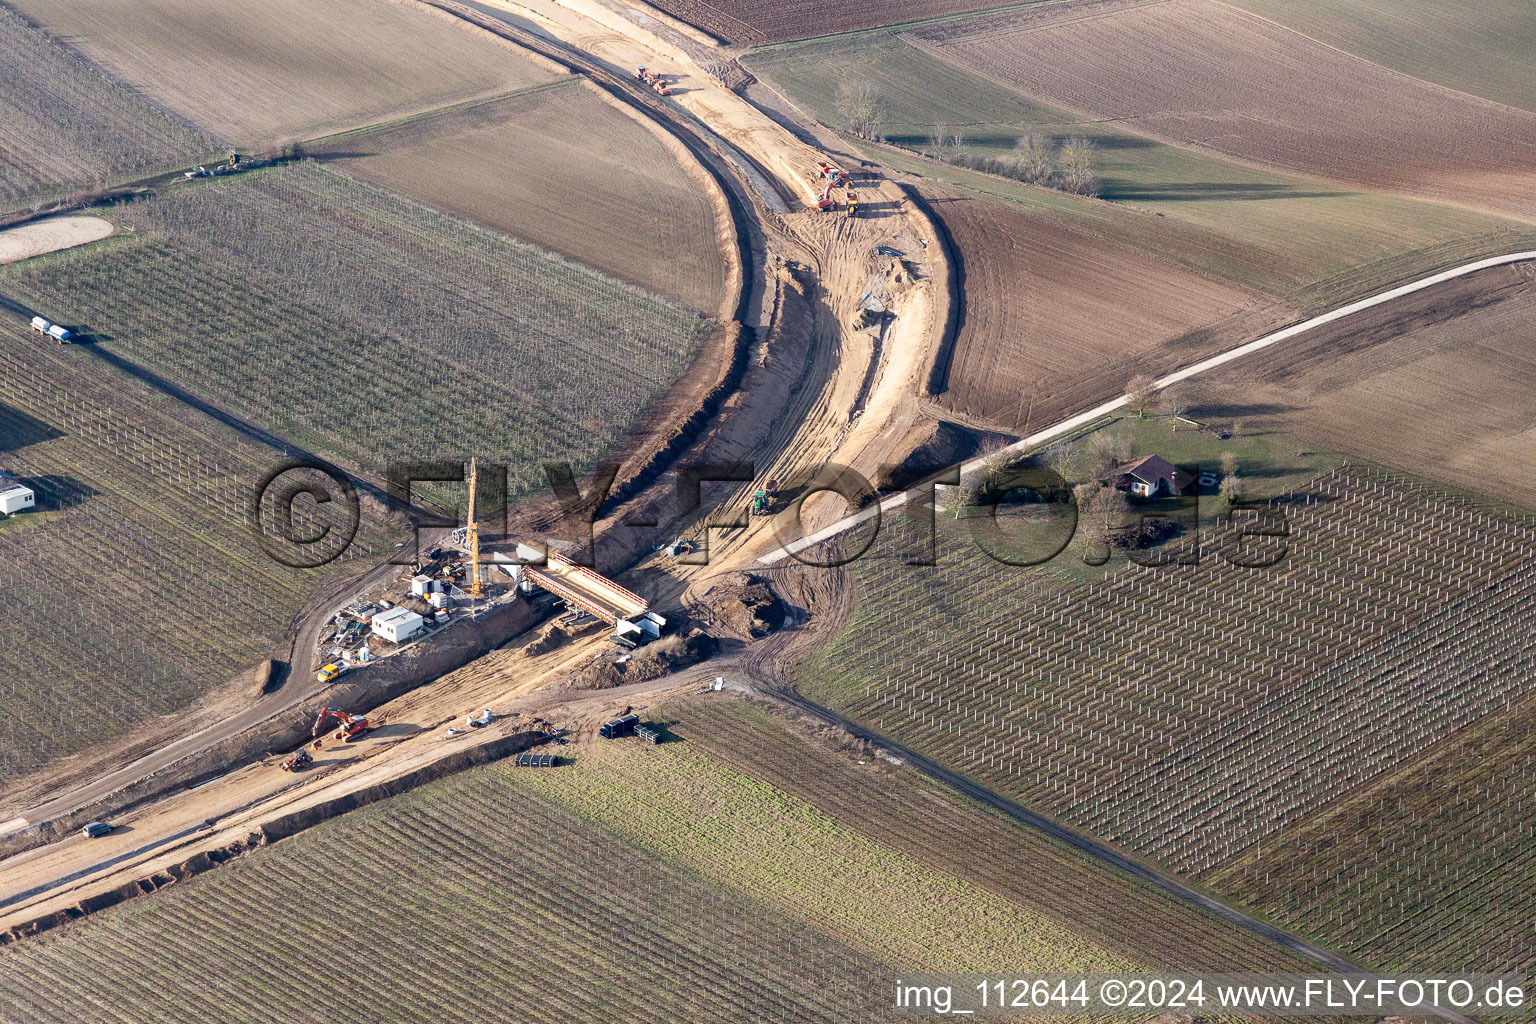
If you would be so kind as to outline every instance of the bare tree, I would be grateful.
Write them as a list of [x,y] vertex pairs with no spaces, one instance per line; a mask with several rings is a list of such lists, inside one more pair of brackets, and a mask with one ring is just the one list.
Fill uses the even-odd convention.
[[1244,481],[1234,472],[1224,476],[1220,484],[1220,494],[1229,506],[1238,502],[1242,499],[1245,489]]
[[1126,386],[1126,393],[1130,406],[1136,410],[1139,418],[1145,418],[1146,412],[1151,405],[1155,389],[1155,380],[1150,374],[1138,374],[1129,380]]
[[883,93],[878,86],[868,82],[851,82],[840,85],[838,93],[837,110],[842,129],[855,137],[871,141],[883,141],[881,131],[887,116],[887,103]]
[[1236,454],[1231,451],[1224,451],[1221,456],[1220,462],[1222,473],[1224,477],[1236,475],[1238,466],[1238,460]]
[[1159,403],[1163,409],[1169,416],[1172,429],[1176,432],[1178,423],[1190,406],[1190,397],[1186,388],[1176,383],[1162,392]]
[[964,162],[968,148],[963,133],[953,125],[942,124],[934,127],[929,139],[930,152],[935,159],[952,164]]
[[1043,460],[1046,466],[1065,481],[1071,481],[1078,453],[1074,445],[1068,442],[1061,442],[1046,449],[1043,454]]
[[1100,188],[1095,168],[1094,143],[1087,138],[1077,137],[1069,140],[1060,150],[1059,161],[1062,189],[1088,196],[1098,196]]
[[1034,184],[1049,185],[1056,175],[1056,151],[1048,138],[1038,135],[1029,135],[1018,139],[1010,159],[1014,165],[1019,179]]

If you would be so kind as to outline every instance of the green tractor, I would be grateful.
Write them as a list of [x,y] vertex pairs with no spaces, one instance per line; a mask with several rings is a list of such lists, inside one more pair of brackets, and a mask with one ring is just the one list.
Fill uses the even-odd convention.
[[777,485],[777,481],[771,481],[766,488],[755,491],[752,498],[750,513],[755,516],[769,515],[773,514]]

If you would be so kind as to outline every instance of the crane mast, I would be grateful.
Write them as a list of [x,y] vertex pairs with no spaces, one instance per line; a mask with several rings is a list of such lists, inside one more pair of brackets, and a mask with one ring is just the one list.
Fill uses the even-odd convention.
[[470,462],[468,482],[469,486],[469,496],[466,531],[466,537],[470,550],[470,584],[468,592],[472,598],[481,598],[482,591],[478,528],[476,518],[477,468],[473,457]]

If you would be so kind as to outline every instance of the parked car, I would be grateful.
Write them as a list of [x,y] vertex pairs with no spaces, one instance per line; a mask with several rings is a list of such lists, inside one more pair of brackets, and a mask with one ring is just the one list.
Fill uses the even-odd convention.
[[87,838],[96,838],[104,836],[110,833],[114,830],[115,826],[109,823],[101,821],[95,821],[89,823],[82,827],[81,831],[83,836]]

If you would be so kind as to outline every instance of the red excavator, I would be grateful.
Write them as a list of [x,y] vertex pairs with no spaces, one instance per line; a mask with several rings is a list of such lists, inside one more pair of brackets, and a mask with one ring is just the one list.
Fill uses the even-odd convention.
[[318,750],[322,745],[321,733],[325,730],[327,719],[334,717],[340,726],[334,737],[344,742],[352,742],[360,738],[373,728],[367,716],[353,716],[341,711],[325,707],[320,710],[312,731],[313,747]]

